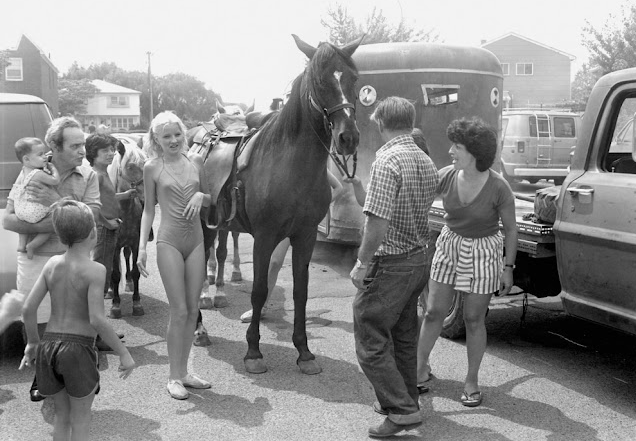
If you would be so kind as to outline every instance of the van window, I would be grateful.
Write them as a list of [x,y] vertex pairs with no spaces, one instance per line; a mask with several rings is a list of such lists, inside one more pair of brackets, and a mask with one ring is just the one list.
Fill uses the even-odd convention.
[[554,136],[562,138],[572,138],[576,137],[575,128],[575,122],[573,118],[569,117],[553,117],[554,131]]
[[[533,115],[529,117],[528,121],[529,123],[529,132],[531,137],[550,137],[550,124],[549,119],[545,116],[539,116],[537,117]],[[537,119],[539,120],[537,124]]]

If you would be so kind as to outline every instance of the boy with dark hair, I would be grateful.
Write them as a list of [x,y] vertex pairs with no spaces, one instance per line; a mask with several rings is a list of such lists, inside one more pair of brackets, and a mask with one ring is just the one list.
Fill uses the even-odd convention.
[[[106,269],[99,263],[91,261],[90,254],[96,242],[95,222],[90,208],[84,203],[72,200],[62,200],[54,205],[52,218],[55,231],[61,243],[68,247],[64,254],[51,257],[45,265],[26,301],[22,311],[28,340],[20,367],[35,365],[39,391],[44,396],[53,396],[55,406],[54,439],[89,439],[92,402],[99,387],[99,376],[95,339],[98,333],[113,347],[120,357],[120,378],[126,379],[135,367],[134,361],[105,318],[102,291]],[[38,307],[48,291],[51,295],[51,315],[41,342],[38,333],[36,315]]]
[[104,134],[90,135],[86,140],[86,158],[97,175],[99,184],[101,209],[96,220],[97,228],[97,242],[93,254],[93,259],[106,267],[106,275],[104,287],[104,298],[108,295],[113,267],[113,261],[117,240],[120,221],[119,200],[133,198],[136,193],[134,188],[118,194],[107,172],[108,166],[112,164],[119,140],[112,136]]

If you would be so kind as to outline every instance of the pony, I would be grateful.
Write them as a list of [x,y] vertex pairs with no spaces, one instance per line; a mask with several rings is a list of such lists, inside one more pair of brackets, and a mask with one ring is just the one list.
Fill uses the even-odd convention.
[[[280,111],[273,114],[257,133],[248,141],[244,150],[251,152],[249,165],[236,173],[220,189],[221,195],[210,192],[216,210],[210,210],[208,225],[224,225],[218,217],[219,204],[230,192],[236,201],[234,218],[227,228],[243,229],[254,237],[253,256],[253,283],[251,297],[253,316],[246,334],[248,349],[244,359],[245,370],[250,373],[262,373],[268,370],[259,348],[261,312],[267,297],[268,268],[273,250],[282,239],[289,237],[292,249],[294,316],[293,342],[299,354],[297,364],[303,374],[319,374],[322,370],[308,346],[306,330],[306,305],[308,296],[309,264],[317,237],[318,224],[327,213],[331,197],[327,174],[327,161],[330,156],[337,158],[336,153],[342,155],[345,162],[356,153],[360,135],[356,124],[355,113],[357,69],[351,57],[361,42],[361,38],[340,48],[323,42],[316,49],[293,34],[296,45],[309,59],[306,69],[294,80],[289,100]],[[211,181],[214,168],[209,157],[203,162],[210,190],[218,183]]]
[[[113,270],[111,278],[111,283],[113,294],[112,304],[109,316],[113,318],[121,318],[121,314],[119,290],[119,283],[121,278],[120,255],[123,248],[126,265],[126,280],[132,280],[133,302],[132,316],[139,316],[144,315],[144,310],[141,304],[139,292],[139,280],[140,274],[136,264],[138,255],[141,218],[143,211],[144,198],[143,175],[143,168],[148,156],[141,149],[135,146],[126,146],[120,141],[117,146],[118,158],[111,170],[111,177],[114,181],[115,189],[117,193],[123,192],[133,188],[137,190],[136,196],[132,199],[119,201],[121,217],[113,264]],[[132,255],[132,264],[128,263]]]

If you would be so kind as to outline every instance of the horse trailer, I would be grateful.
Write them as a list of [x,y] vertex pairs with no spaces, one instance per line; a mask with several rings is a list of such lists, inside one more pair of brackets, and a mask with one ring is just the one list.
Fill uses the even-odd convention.
[[[449,154],[450,142],[446,135],[446,129],[452,120],[477,116],[497,130],[500,149],[503,75],[499,61],[490,51],[478,48],[414,42],[416,43],[388,43],[364,45],[360,46],[353,57],[359,71],[356,119],[360,134],[360,142],[357,155],[357,174],[366,188],[376,151],[383,145],[377,127],[370,117],[379,101],[389,96],[399,96],[409,99],[416,107],[416,127],[423,130],[431,156],[438,169],[452,163]],[[327,215],[319,226],[319,240],[331,241],[359,245],[364,215],[354,196],[352,186],[344,184],[346,188],[342,196],[333,202]],[[335,164],[331,160],[328,169],[338,177],[340,172]],[[500,169],[498,161],[494,167]]]

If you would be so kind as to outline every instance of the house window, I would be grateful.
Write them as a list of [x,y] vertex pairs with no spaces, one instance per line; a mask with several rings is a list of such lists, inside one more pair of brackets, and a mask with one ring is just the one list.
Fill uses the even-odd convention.
[[125,107],[129,107],[129,103],[128,98],[127,96],[110,96],[109,106],[107,107],[118,107],[120,108]]
[[533,75],[533,63],[517,63],[516,66],[516,75]]
[[5,77],[6,81],[23,81],[23,69],[22,58],[8,58],[8,63],[9,63],[5,69]]
[[114,117],[112,118],[111,119],[111,126],[113,129],[122,130],[127,130],[134,126],[134,118],[126,117]]
[[502,72],[504,76],[508,76],[509,74],[509,63],[501,63]]

